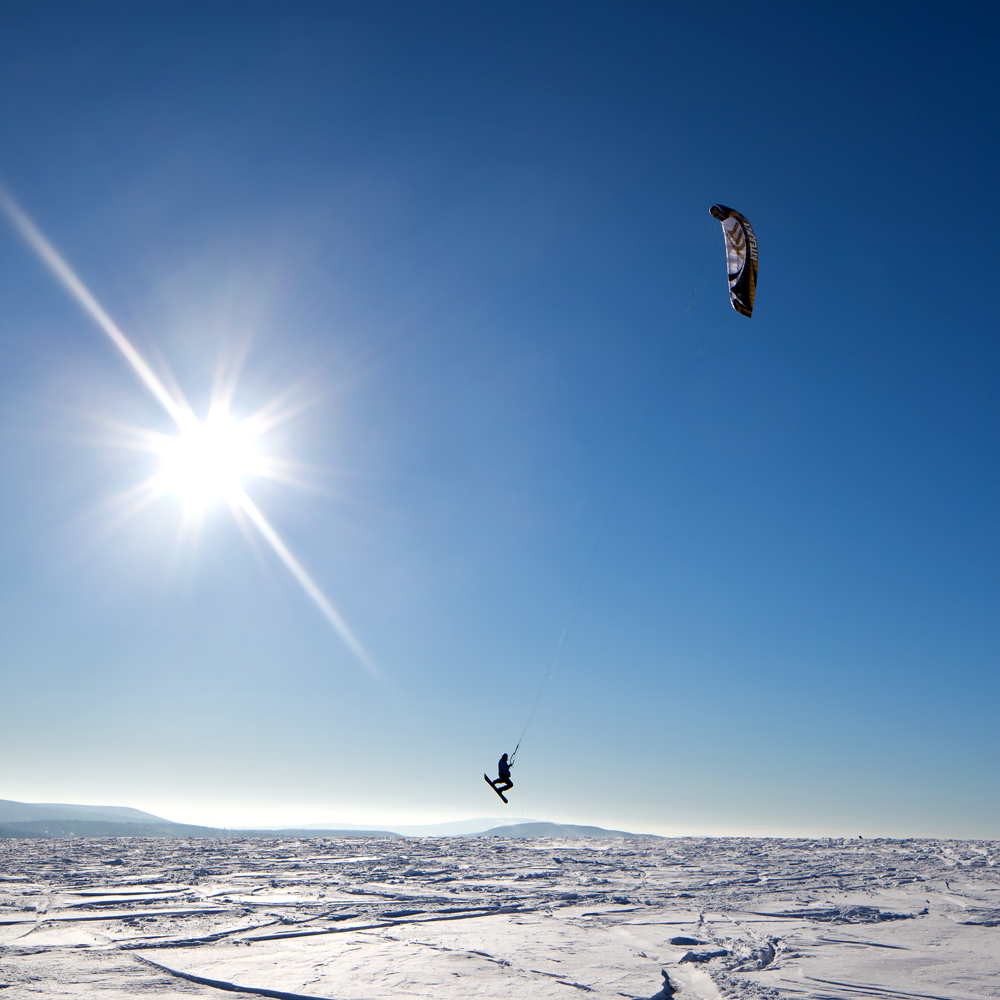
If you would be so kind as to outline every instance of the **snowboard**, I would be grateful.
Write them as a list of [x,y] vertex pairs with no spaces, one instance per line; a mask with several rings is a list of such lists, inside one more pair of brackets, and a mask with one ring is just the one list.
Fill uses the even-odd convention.
[[484,779],[502,800],[505,804],[509,804],[507,799],[502,792],[498,790],[493,782],[485,773],[484,775]]

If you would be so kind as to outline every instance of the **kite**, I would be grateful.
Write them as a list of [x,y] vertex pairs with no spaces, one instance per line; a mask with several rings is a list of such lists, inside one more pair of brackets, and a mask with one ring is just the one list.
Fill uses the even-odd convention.
[[717,204],[710,208],[711,215],[721,222],[725,243],[731,304],[737,312],[749,318],[752,314],[755,296],[758,268],[758,251],[756,238],[747,219],[738,212],[725,206]]

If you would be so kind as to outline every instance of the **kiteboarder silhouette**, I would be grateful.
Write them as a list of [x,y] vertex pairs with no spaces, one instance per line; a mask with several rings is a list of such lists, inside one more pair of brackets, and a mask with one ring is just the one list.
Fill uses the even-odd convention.
[[510,774],[510,765],[507,753],[503,753],[498,763],[498,779],[492,780],[484,773],[484,778],[504,802],[509,802],[503,793],[513,787],[513,783]]

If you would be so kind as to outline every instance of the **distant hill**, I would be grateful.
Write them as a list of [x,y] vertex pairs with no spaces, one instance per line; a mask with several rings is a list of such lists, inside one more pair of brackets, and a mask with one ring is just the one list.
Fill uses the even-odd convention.
[[352,829],[348,830],[322,829],[235,830],[176,823],[136,809],[121,807],[42,803],[23,803],[10,800],[0,800],[0,839],[141,837],[238,839],[259,838],[353,838],[386,837],[398,839],[400,835],[387,831]]
[[81,820],[159,824],[171,822],[158,816],[135,809],[126,807],[44,803],[27,803],[10,800],[0,799],[0,825],[53,820]]
[[105,821],[60,819],[55,820],[0,824],[0,839],[89,838],[147,838],[264,839],[384,838],[401,839],[400,835],[389,831],[365,830],[319,830],[285,829],[249,830],[204,827],[165,821],[160,823],[118,823]]
[[[230,839],[273,838],[399,838],[403,836],[462,836],[522,838],[600,838],[637,836],[628,832],[578,825],[528,821],[507,824],[502,820],[473,820],[423,826],[398,826],[391,830],[348,828],[229,829],[176,823],[142,811],[125,807],[43,803],[26,803],[0,799],[0,839],[63,838],[105,838],[124,837]],[[483,830],[485,823],[501,824]]]
[[471,835],[475,837],[533,838],[538,837],[563,838],[589,838],[632,837],[638,835],[623,831],[609,830],[597,827],[543,822],[529,822],[498,827]]
[[469,834],[481,833],[485,831],[514,823],[534,823],[533,819],[510,820],[501,818],[481,819],[468,820],[426,825],[395,825],[391,826],[392,831],[406,836],[421,837],[438,837],[465,836]]
[[10,839],[62,838],[157,837],[175,837],[179,838],[232,836],[232,832],[182,824],[173,824],[166,820],[154,823],[118,822],[103,820],[60,818],[56,819],[1,823],[0,828],[0,838]]

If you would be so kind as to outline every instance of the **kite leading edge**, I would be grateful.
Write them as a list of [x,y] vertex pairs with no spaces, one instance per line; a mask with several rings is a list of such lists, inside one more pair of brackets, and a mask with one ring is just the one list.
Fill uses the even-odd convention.
[[721,222],[725,243],[731,304],[737,312],[749,318],[752,314],[754,303],[758,269],[758,251],[756,238],[748,221],[743,215],[728,207],[717,204],[710,208],[711,215]]

